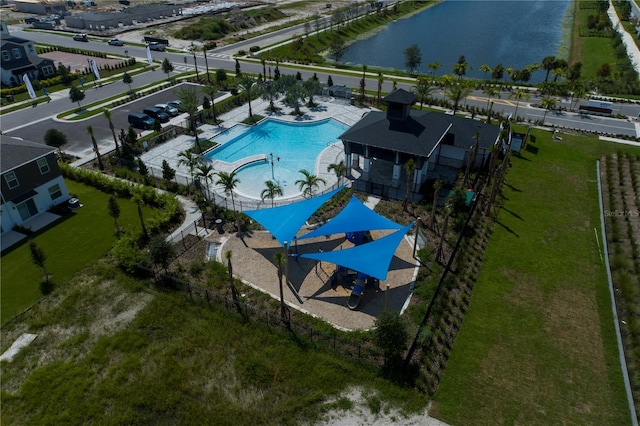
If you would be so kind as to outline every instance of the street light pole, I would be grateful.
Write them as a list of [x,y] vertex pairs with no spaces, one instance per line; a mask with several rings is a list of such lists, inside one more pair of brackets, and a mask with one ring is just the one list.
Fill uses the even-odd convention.
[[211,84],[211,81],[209,71],[207,55],[207,51],[206,46],[203,45],[203,49],[205,62],[206,69],[207,79],[208,84]]

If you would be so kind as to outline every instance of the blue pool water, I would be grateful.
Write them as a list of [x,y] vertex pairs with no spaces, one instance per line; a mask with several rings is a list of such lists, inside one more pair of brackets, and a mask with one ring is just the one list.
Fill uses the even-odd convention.
[[[338,136],[347,130],[348,126],[332,119],[328,119],[309,123],[294,123],[268,119],[248,129],[243,126],[236,126],[212,139],[223,144],[221,146],[207,153],[204,157],[232,163],[257,155],[268,159],[243,166],[237,170],[237,176],[240,181],[236,189],[239,194],[259,199],[267,180],[275,180],[283,189],[285,198],[296,195],[300,192],[294,182],[302,178],[298,170],[305,169],[317,174],[316,163],[319,154],[330,145],[339,141]],[[273,168],[271,164],[271,154],[273,154]]]

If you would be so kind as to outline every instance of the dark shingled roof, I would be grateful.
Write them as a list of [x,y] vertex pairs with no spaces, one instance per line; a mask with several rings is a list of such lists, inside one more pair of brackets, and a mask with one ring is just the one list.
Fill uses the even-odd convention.
[[22,140],[4,135],[0,135],[0,166],[2,173],[9,171],[17,167],[55,151],[55,149],[46,145],[28,141]]
[[480,147],[487,148],[494,144],[499,134],[499,127],[475,120],[468,119],[442,113],[412,110],[407,120],[389,120],[384,112],[370,112],[357,123],[339,137],[341,140],[369,146],[421,156],[428,157],[431,152],[446,135],[447,142],[462,148],[469,148],[475,141],[476,132],[480,133]]
[[410,105],[414,103],[417,98],[414,94],[403,89],[396,89],[383,98],[383,101],[387,103],[394,103],[406,105]]

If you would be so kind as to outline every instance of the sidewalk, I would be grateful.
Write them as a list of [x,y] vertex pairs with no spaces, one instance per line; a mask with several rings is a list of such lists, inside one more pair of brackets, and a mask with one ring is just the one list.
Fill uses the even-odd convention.
[[627,32],[622,25],[614,7],[612,2],[609,3],[609,8],[607,12],[614,28],[620,33],[622,37],[623,43],[626,47],[627,53],[634,68],[640,74],[640,50],[636,44],[634,40],[632,35]]

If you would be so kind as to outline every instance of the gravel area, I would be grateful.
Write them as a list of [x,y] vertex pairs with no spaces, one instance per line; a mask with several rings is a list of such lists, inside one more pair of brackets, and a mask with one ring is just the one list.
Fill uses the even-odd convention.
[[[380,289],[367,288],[357,310],[350,310],[346,304],[352,289],[339,286],[331,288],[330,278],[336,267],[334,264],[307,259],[290,257],[290,281],[300,297],[299,301],[288,287],[284,289],[284,297],[289,306],[319,317],[342,329],[368,329],[372,327],[377,316],[383,311],[386,297],[389,309],[401,311],[410,298],[415,279],[416,263],[412,258],[413,236],[406,236],[399,246],[391,263],[387,280],[380,283]],[[258,231],[242,237],[226,234],[219,237],[228,239],[223,242],[219,255],[224,260],[224,253],[231,250],[233,254],[234,273],[247,283],[279,299],[279,286],[276,266],[273,262],[273,257],[276,252],[282,249],[277,241],[266,231]],[[321,248],[324,252],[349,248],[353,245],[341,236],[335,235],[328,238],[323,237],[306,240],[298,245],[298,253],[317,252]],[[374,239],[379,239],[387,233],[372,232]],[[388,295],[384,294],[388,284]]]

